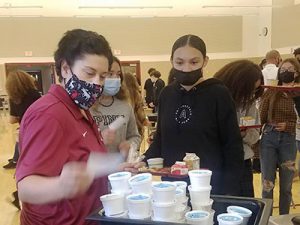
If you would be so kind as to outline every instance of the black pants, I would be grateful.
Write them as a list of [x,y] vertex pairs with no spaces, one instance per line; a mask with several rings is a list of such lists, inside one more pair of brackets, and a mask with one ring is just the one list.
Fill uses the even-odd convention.
[[242,178],[240,183],[241,189],[241,195],[239,196],[248,197],[254,197],[253,179],[252,164],[251,159],[246,159],[248,160],[244,160],[244,166]]

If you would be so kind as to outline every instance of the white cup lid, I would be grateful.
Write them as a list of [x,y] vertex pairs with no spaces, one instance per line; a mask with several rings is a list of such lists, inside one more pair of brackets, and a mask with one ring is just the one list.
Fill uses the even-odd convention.
[[123,171],[125,172],[120,172],[114,173],[109,175],[108,178],[110,180],[118,180],[125,179],[131,177],[131,173],[129,172]]
[[152,185],[153,188],[158,191],[163,191],[174,190],[176,189],[176,185],[171,182],[163,181]]
[[162,158],[151,158],[146,161],[151,164],[152,163],[163,163],[164,159]]
[[189,176],[210,176],[212,175],[212,171],[211,171],[207,169],[200,169],[198,170],[192,170],[188,172]]
[[118,194],[105,194],[107,195],[102,195],[100,198],[100,199],[103,203],[103,201],[108,201],[116,199],[120,199],[124,197],[124,195]]
[[148,173],[143,173],[136,175],[132,177],[129,179],[129,183],[133,184],[134,183],[140,183],[147,182],[152,180],[152,174]]
[[134,202],[144,202],[149,200],[149,202],[151,198],[150,195],[144,194],[140,193],[142,194],[132,194],[127,196],[127,200]]
[[227,212],[230,213],[236,213],[243,217],[250,217],[252,215],[252,211],[246,208],[238,206],[228,206],[227,208]]
[[222,222],[224,224],[233,225],[237,225],[241,224],[242,220],[243,222],[243,217],[242,217],[237,214],[227,213],[222,213],[224,214],[219,214],[217,217],[218,222]]

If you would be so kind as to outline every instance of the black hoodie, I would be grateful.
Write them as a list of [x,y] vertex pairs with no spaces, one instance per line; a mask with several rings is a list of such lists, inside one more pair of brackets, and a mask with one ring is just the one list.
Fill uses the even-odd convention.
[[213,78],[204,81],[187,91],[176,82],[172,85],[165,87],[161,93],[159,101],[158,122],[156,135],[153,142],[145,154],[146,158],[160,157],[164,158],[164,166],[170,167],[177,161],[182,161],[186,152],[196,153],[200,158],[200,167],[210,169],[213,173],[211,182],[212,188],[212,194],[218,194],[239,195],[239,185],[243,167],[244,159],[244,155],[241,135],[238,125],[235,105],[227,88],[218,80]]

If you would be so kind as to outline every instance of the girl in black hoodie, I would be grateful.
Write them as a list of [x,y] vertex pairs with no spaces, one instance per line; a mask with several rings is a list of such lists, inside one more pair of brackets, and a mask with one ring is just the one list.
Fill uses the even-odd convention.
[[206,46],[202,39],[194,35],[185,35],[176,40],[172,48],[171,61],[175,78],[175,82],[163,89],[159,98],[157,131],[153,142],[145,154],[146,159],[157,157],[164,157],[164,166],[169,167],[173,165],[176,161],[182,161],[187,152],[196,153],[200,158],[200,164],[201,168],[209,168],[213,173],[211,182],[213,194],[239,195],[240,191],[239,184],[243,166],[243,150],[242,141],[237,120],[236,112],[234,103],[228,90],[221,82],[215,79],[209,79],[205,80],[203,77],[203,68],[207,65],[208,59],[206,55]]

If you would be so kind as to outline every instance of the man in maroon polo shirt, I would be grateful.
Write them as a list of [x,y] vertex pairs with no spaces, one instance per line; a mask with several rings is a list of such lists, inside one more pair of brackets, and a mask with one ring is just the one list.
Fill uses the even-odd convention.
[[90,114],[89,109],[102,92],[102,85],[112,60],[112,55],[110,47],[104,37],[94,32],[77,29],[68,31],[60,41],[55,56],[56,69],[61,85],[53,85],[47,94],[37,101],[28,109],[23,118],[20,130],[20,156],[16,173],[19,196],[22,202],[21,225],[33,225],[46,224],[69,225],[94,224],[84,220],[87,215],[100,206],[99,196],[107,192],[106,178],[95,178],[86,170],[86,162],[91,151],[106,152],[105,148],[96,126]]

